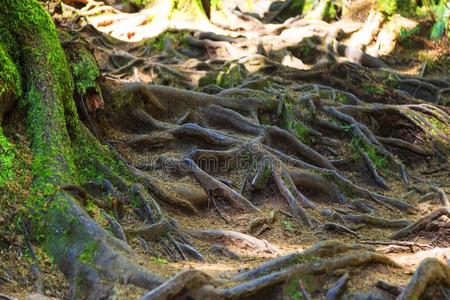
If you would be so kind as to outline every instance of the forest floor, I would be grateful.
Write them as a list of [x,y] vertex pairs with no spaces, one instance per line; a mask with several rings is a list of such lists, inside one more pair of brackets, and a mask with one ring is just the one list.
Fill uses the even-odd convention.
[[[148,245],[140,238],[130,237],[127,242],[144,258],[146,268],[168,278],[184,269],[198,269],[216,278],[225,278],[238,271],[254,268],[271,258],[306,249],[324,240],[337,240],[348,243],[365,243],[374,244],[376,251],[390,257],[403,268],[396,268],[380,264],[370,264],[349,269],[337,269],[328,274],[302,276],[303,286],[314,299],[324,298],[324,294],[343,273],[349,272],[348,290],[349,299],[366,299],[369,294],[378,299],[394,299],[393,295],[374,286],[380,279],[398,286],[405,286],[421,261],[427,257],[435,257],[445,263],[450,259],[450,233],[449,218],[441,217],[437,229],[432,225],[411,235],[397,245],[389,238],[400,229],[342,222],[352,233],[342,233],[319,226],[309,228],[291,215],[289,206],[274,182],[269,181],[266,188],[252,196],[252,202],[258,203],[259,212],[238,212],[229,204],[209,198],[203,200],[202,191],[198,192],[202,208],[193,213],[188,209],[162,201],[158,202],[166,214],[186,232],[217,229],[249,234],[264,242],[263,246],[237,240],[217,239],[212,242],[193,238],[192,245],[202,254],[204,261],[186,260],[173,261]],[[105,39],[103,34],[88,28],[81,33],[92,49],[102,72],[102,80],[109,82],[145,82],[199,91],[207,91],[208,82],[221,87],[221,92],[248,84],[256,78],[271,78],[273,71],[264,68],[244,71],[240,69],[245,63],[238,57],[219,53],[227,47],[220,44],[207,45],[185,40],[190,31],[174,30],[150,41],[140,42],[138,29],[124,34],[137,39],[133,42]],[[31,180],[24,167],[22,177],[0,195],[1,202],[7,209],[0,212],[0,294],[23,299],[35,292],[35,283],[30,267],[36,261],[42,273],[46,295],[52,298],[63,298],[67,296],[69,283],[40,248],[28,245],[19,219],[21,198],[26,197]],[[417,209],[414,214],[373,202],[369,207],[373,216],[391,220],[409,220],[413,222],[443,206],[437,194],[430,196],[427,202],[418,200],[430,191],[426,182],[441,183],[440,189],[448,195],[450,191],[450,161],[435,160],[430,157],[419,158],[402,153],[398,154],[406,164],[411,175],[422,178],[422,182],[406,185],[396,176],[389,176],[389,190],[383,190],[374,183],[369,172],[358,162],[353,162],[358,166],[339,169],[342,173],[360,186],[394,198],[403,199]],[[94,134],[115,147],[122,157],[133,165],[140,166],[154,162],[154,157],[162,154],[172,157],[181,157],[200,145],[190,140],[181,142],[149,146],[142,142],[130,143],[134,138],[140,137],[142,130],[136,129],[127,119],[109,118],[110,113],[95,108],[93,100],[84,121]],[[420,76],[427,78],[450,78],[450,55],[446,41],[431,41],[423,35],[417,34],[397,43],[395,49],[381,56],[391,69],[403,75]],[[19,147],[17,168],[19,173],[21,168],[29,164],[32,158],[20,114],[14,114],[16,119],[5,119],[5,135]],[[321,192],[305,190],[305,195],[317,204],[316,209],[307,211],[320,224],[327,223],[329,216],[319,213],[328,208],[343,215],[356,212],[346,203],[330,202]],[[255,166],[211,172],[234,189],[247,192],[249,170]],[[193,178],[172,176],[163,170],[151,170],[151,175],[167,192],[182,184],[191,189],[202,189]],[[181,118],[187,118],[186,107],[170,108],[171,114],[158,114],[158,120],[175,125]],[[132,210],[127,208],[120,222],[125,231],[142,226],[142,222],[135,218]],[[329,152],[320,147],[315,148],[331,160],[353,155],[345,144]],[[90,20],[98,29],[110,33],[121,28],[120,21],[111,31],[104,28],[113,25],[106,13],[97,17],[103,21]],[[143,295],[147,291],[137,288],[122,287],[118,292],[119,299],[132,299]],[[305,61],[312,60],[311,64],[293,65],[298,63],[294,58],[290,68],[313,69],[318,62],[312,53]],[[222,131],[237,139],[248,140],[247,134],[226,129]],[[279,73],[271,79],[288,88],[292,88],[292,81],[283,81]],[[444,299],[450,290],[443,290],[441,295],[433,299]],[[211,244],[224,246],[232,252],[224,252]],[[276,120],[269,116],[269,123],[281,123]],[[104,105],[108,106],[109,99],[104,95]],[[301,299],[295,293],[291,299]],[[264,220],[256,225],[255,220]],[[450,132],[448,126],[443,132]]]

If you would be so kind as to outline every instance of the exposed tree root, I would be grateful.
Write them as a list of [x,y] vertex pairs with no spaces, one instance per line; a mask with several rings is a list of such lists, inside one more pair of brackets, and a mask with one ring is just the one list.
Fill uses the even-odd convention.
[[420,298],[430,284],[439,284],[450,285],[450,267],[444,264],[435,258],[427,258],[421,262],[410,281],[400,294],[397,299],[406,300]]
[[274,259],[252,270],[240,273],[235,276],[235,280],[244,280],[261,276],[261,275],[269,273],[273,271],[289,267],[291,265],[297,262],[307,261],[311,257],[319,257],[323,258],[330,257],[336,254],[345,253],[352,250],[372,250],[372,247],[355,244],[347,244],[334,240],[326,241],[317,244],[313,247],[309,248],[302,252],[291,254]]
[[414,223],[399,231],[392,236],[393,239],[400,239],[411,235],[419,231],[424,229],[426,225],[439,218],[442,216],[446,216],[450,218],[450,209],[446,207],[438,209],[431,213],[421,218]]

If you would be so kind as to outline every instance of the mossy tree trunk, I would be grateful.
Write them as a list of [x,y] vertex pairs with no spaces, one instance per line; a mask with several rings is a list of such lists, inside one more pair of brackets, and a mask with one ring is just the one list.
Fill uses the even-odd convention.
[[[91,176],[103,177],[101,173],[90,165],[106,164],[112,155],[97,142],[78,119],[74,98],[74,82],[63,50],[60,44],[56,30],[49,15],[36,0],[9,0],[0,2],[0,63],[1,67],[0,80],[2,84],[0,89],[1,113],[8,111],[16,100],[26,109],[27,121],[27,128],[33,154],[32,170],[33,176],[32,190],[29,198],[25,199],[33,235],[72,282],[72,295],[76,297],[88,296],[94,299],[110,294],[111,288],[106,282],[127,281],[146,288],[151,288],[161,283],[160,279],[133,262],[134,253],[127,244],[114,238],[88,215],[80,206],[76,198],[65,190],[65,186],[79,184],[81,179]],[[0,151],[1,160],[7,160],[8,153]],[[2,148],[9,143],[1,136]],[[22,87],[25,95],[20,98]],[[121,168],[120,164],[116,164],[116,168]]]

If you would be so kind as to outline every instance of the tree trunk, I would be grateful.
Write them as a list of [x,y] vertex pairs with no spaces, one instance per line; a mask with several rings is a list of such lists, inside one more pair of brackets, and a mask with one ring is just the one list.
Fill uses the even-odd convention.
[[[27,111],[27,128],[34,157],[32,162],[33,184],[31,195],[26,199],[33,235],[39,238],[45,249],[72,282],[72,295],[77,298],[85,297],[96,299],[111,294],[111,287],[107,282],[119,281],[132,283],[145,288],[151,288],[160,284],[161,280],[134,262],[136,255],[128,245],[113,237],[86,214],[72,194],[65,191],[64,186],[79,184],[79,178],[85,177],[86,169],[77,167],[74,161],[95,163],[108,162],[102,155],[112,155],[101,147],[78,119],[74,99],[74,85],[68,64],[50,16],[36,0],[12,0],[0,2],[0,27],[2,31],[0,48],[1,80],[6,83],[0,91],[1,108],[2,114],[11,107],[12,99],[20,93],[16,69],[20,69],[25,96],[23,101]],[[15,53],[15,65],[7,53]]]

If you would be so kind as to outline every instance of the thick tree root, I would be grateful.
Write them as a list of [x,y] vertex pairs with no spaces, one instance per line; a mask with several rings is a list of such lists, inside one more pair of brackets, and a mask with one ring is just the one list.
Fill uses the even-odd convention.
[[434,284],[442,284],[450,286],[450,269],[449,265],[444,264],[435,258],[427,258],[421,262],[410,281],[400,294],[397,299],[406,300],[419,299],[425,291],[429,285]]
[[373,250],[374,248],[356,244],[347,244],[334,240],[317,243],[313,248],[309,248],[302,252],[294,253],[271,260],[255,269],[237,274],[234,278],[236,280],[245,280],[258,277],[265,274],[278,270],[289,267],[289,266],[298,262],[308,261],[308,258],[315,257],[326,258],[341,253],[345,253],[352,250]]

